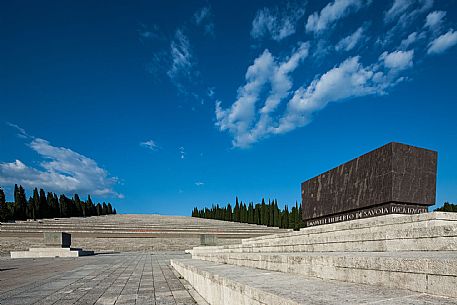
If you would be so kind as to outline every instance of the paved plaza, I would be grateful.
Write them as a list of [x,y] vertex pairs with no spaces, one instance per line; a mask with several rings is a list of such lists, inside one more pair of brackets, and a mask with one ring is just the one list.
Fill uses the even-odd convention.
[[76,258],[12,259],[0,258],[0,305],[50,304],[115,304],[119,305],[148,304],[160,305],[195,304],[206,304],[171,267],[169,263],[170,258],[185,258],[189,257],[181,252],[135,253],[123,253],[101,254],[93,256]]

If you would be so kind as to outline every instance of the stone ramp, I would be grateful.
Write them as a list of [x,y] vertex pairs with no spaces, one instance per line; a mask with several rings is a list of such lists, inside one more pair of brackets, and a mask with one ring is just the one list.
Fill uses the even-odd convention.
[[348,283],[337,281],[325,280],[299,275],[224,264],[192,259],[171,259],[171,265],[211,304],[219,304],[228,305],[232,304],[275,305],[322,304],[413,304],[457,304],[455,299],[424,294],[401,289],[381,288],[376,286]]
[[[191,250],[192,258],[196,260],[195,264],[187,261],[180,265],[178,261],[173,262],[192,279],[191,273],[200,273],[199,268],[204,265],[198,263],[203,261],[214,266],[224,265],[237,270],[256,270],[276,276],[281,273],[292,277],[299,276],[321,280],[329,280],[360,285],[369,285],[381,290],[404,289],[414,293],[422,293],[453,298],[457,304],[457,237],[457,214],[439,212],[415,215],[389,215],[302,229],[297,232],[290,232],[246,239],[239,244],[207,247],[196,247]],[[192,284],[200,285],[198,281],[188,281]],[[209,302],[213,305],[226,303]],[[270,285],[267,280],[264,285]]]

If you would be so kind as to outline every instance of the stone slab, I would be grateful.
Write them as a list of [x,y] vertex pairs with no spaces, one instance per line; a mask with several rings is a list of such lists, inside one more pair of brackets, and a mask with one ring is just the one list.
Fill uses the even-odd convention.
[[[322,224],[314,221],[330,216],[334,219],[343,213],[353,212],[390,203],[405,204],[410,204],[416,207],[421,206],[425,207],[435,204],[436,182],[437,152],[399,143],[392,142],[306,181],[301,184],[303,218],[308,225]],[[350,213],[345,216],[363,217],[376,216],[369,213],[363,214],[354,214]],[[391,212],[391,208],[386,211]]]
[[419,292],[430,293],[457,298],[457,291],[452,289],[448,291],[438,286],[431,292],[432,281],[439,282],[457,283],[457,256],[455,252],[447,252],[436,251],[432,252],[383,252],[379,253],[373,252],[368,253],[360,252],[351,253],[347,252],[277,253],[220,253],[200,255],[194,255],[193,258],[217,263],[256,268],[266,270],[305,275],[318,278],[373,285],[377,285],[392,288],[401,288]]
[[10,251],[11,258],[44,258],[67,257],[78,257],[83,256],[94,255],[94,251],[89,251],[80,249],[72,248],[64,248],[56,247],[54,248],[48,247],[44,248],[30,248],[29,251]]
[[145,304],[160,305],[208,305],[204,302],[197,302],[192,296],[200,297],[194,290],[188,291],[189,283],[178,276],[170,266],[169,262],[170,258],[184,258],[189,256],[174,252],[158,253],[132,253],[105,254],[76,258],[46,258],[38,260],[24,259],[12,259],[0,258],[0,304],[10,305],[17,304],[37,304],[41,305],[72,304],[78,305],[87,304],[114,304],[141,305]]
[[71,234],[63,232],[44,232],[43,234],[44,240],[44,244],[49,247],[70,247],[71,245]]
[[198,260],[178,260],[172,259],[171,264],[194,288],[211,305],[237,305],[241,304],[252,305],[270,305],[327,304],[439,304],[456,304],[456,299],[435,296],[402,289],[396,289],[326,280],[298,275],[216,263]]

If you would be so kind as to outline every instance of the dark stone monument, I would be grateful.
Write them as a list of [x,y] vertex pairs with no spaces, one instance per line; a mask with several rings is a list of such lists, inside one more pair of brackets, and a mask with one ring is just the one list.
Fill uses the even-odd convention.
[[301,184],[303,217],[306,226],[312,226],[388,214],[411,214],[427,212],[429,206],[435,204],[437,157],[437,152],[404,144],[392,142],[306,181]]
[[44,244],[49,247],[56,247],[69,248],[71,245],[71,234],[63,232],[44,232]]

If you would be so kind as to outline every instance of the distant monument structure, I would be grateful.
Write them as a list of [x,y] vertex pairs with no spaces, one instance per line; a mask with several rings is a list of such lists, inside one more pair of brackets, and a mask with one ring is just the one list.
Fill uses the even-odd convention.
[[435,204],[437,160],[437,152],[399,143],[392,142],[306,181],[301,184],[303,218],[306,226],[313,226],[388,214],[414,214],[428,212],[428,206]]

